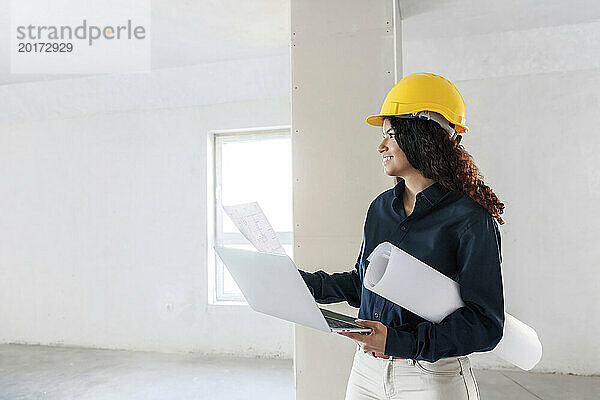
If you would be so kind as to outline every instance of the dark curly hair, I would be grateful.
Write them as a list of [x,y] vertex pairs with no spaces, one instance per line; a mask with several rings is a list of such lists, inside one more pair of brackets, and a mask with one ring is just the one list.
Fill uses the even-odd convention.
[[[427,178],[436,181],[447,188],[465,194],[486,209],[500,224],[505,223],[500,216],[504,210],[504,205],[498,198],[491,188],[486,185],[472,157],[460,143],[461,135],[454,140],[436,121],[416,118],[402,118],[393,116],[388,118],[394,130],[396,140],[411,165],[418,170]],[[395,176],[395,184],[399,182],[400,178]]]

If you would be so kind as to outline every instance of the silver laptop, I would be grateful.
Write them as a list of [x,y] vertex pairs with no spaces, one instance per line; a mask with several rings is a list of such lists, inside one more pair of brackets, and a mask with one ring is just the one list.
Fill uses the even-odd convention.
[[372,329],[362,327],[354,322],[354,318],[318,307],[312,295],[294,263],[289,256],[223,247],[218,245],[213,247],[227,268],[253,310],[279,318],[326,332],[347,332],[370,333]]

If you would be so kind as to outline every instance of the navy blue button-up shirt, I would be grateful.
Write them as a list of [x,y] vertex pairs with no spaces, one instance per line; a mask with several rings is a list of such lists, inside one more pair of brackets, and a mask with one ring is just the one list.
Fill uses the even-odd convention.
[[[323,304],[347,301],[351,306],[360,307],[358,315],[360,319],[379,321],[388,327],[385,350],[386,355],[434,362],[443,357],[466,355],[474,352],[492,350],[502,337],[504,322],[504,304],[501,268],[501,237],[497,222],[483,207],[464,194],[453,191],[436,182],[417,194],[413,212],[407,217],[403,204],[404,180],[400,180],[395,187],[384,192],[374,199],[368,208],[360,253],[354,269],[347,272],[329,274],[322,270],[312,273],[299,270],[303,278],[317,302]],[[465,305],[447,316],[440,323],[432,323],[368,290],[362,284],[369,262],[367,258],[377,245],[386,241],[390,242],[459,283],[461,297]]]

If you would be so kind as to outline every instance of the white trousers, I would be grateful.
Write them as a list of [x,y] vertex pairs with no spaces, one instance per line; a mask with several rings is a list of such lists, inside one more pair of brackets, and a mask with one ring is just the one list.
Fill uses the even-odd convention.
[[468,357],[466,356],[443,358],[433,363],[418,360],[404,359],[388,359],[376,358],[370,353],[366,353],[357,345],[352,368],[347,385],[345,400],[389,400],[393,399],[436,400],[480,400],[479,392]]

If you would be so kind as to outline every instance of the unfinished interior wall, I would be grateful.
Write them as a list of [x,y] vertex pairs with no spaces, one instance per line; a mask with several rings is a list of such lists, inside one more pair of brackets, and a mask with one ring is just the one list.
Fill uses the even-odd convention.
[[[2,184],[0,208],[0,343],[24,343],[217,354],[292,357],[292,326],[288,322],[254,312],[246,305],[207,305],[207,209],[207,135],[213,130],[288,125],[289,121],[289,57],[285,55],[158,70],[148,74],[124,74],[24,83],[0,86],[0,175]],[[239,326],[253,327],[240,331]]]
[[[394,23],[392,2],[339,1],[291,0],[292,129],[293,147],[295,261],[299,268],[309,271],[322,269],[331,273],[353,269],[360,250],[364,222],[369,204],[381,192],[393,186],[393,179],[384,173],[377,147],[380,141],[381,131],[366,124],[364,120],[369,113],[378,112],[384,96],[394,83]],[[340,335],[321,333],[312,329],[295,326],[295,370],[297,399],[343,399],[355,348],[353,341]],[[356,316],[359,311],[345,303],[329,306],[334,310]]]

